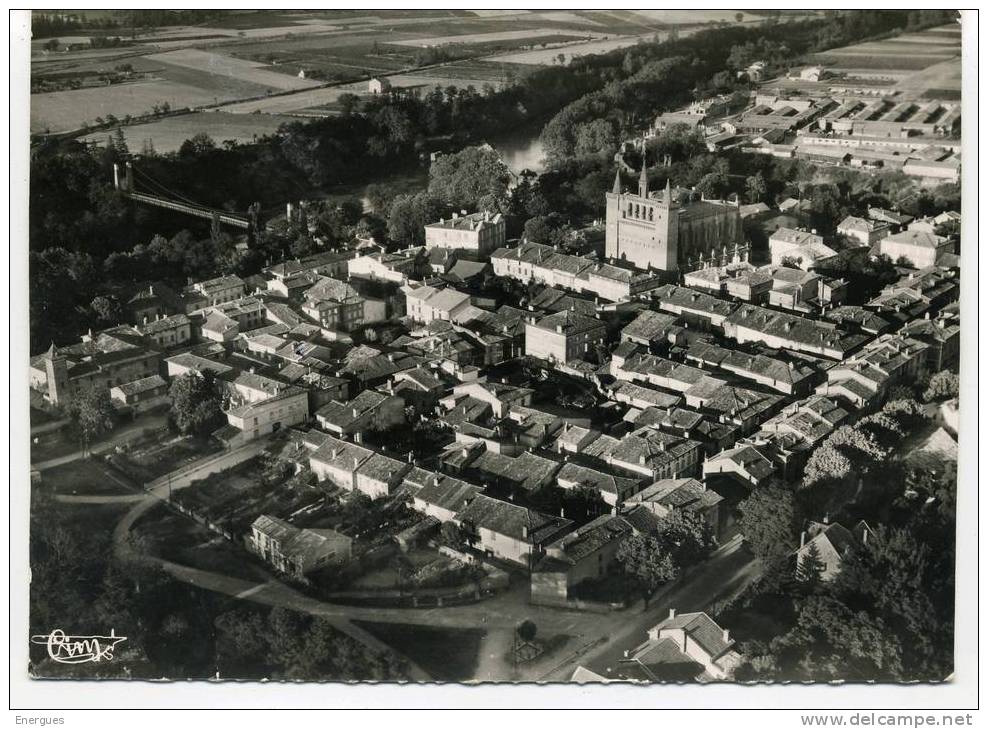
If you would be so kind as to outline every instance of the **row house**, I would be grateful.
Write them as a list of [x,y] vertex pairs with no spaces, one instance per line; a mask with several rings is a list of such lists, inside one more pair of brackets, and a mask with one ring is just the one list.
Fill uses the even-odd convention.
[[707,294],[688,288],[667,283],[651,292],[652,299],[658,303],[660,310],[680,317],[691,327],[697,327],[701,329],[722,329],[727,319],[735,309],[736,305]]
[[895,384],[914,382],[927,371],[930,345],[924,342],[902,334],[887,334],[878,338],[853,358],[827,371],[827,381],[816,388],[818,394],[841,398],[856,408],[867,408],[878,404],[884,397],[889,387]]
[[778,349],[787,349],[837,360],[844,360],[871,338],[865,334],[843,331],[833,323],[801,317],[748,304],[744,304],[724,319],[724,334],[742,344],[751,342]]
[[687,350],[686,359],[705,367],[720,369],[787,395],[801,396],[810,393],[819,375],[817,370],[800,360],[793,359],[785,360],[760,354],[750,354],[734,349],[730,349],[706,342],[695,342]]

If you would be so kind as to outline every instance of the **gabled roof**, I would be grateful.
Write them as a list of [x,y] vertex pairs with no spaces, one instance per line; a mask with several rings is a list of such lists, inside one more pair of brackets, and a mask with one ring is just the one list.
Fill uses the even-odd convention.
[[546,316],[537,321],[536,326],[544,330],[557,331],[560,327],[563,333],[569,336],[604,328],[604,324],[601,320],[582,315],[570,310],[567,310]]
[[634,531],[632,525],[620,516],[605,514],[567,534],[547,546],[547,551],[554,560],[558,560],[570,565],[575,565],[597,553],[603,547],[631,536]]
[[469,523],[478,529],[486,529],[529,544],[537,544],[545,542],[573,523],[567,519],[548,515],[518,505],[494,499],[481,494],[475,497],[466,508],[460,511],[456,517],[457,521]]
[[678,320],[676,316],[650,310],[644,310],[631,322],[622,329],[622,335],[626,337],[633,337],[650,341],[658,340],[668,335],[669,331],[677,325]]

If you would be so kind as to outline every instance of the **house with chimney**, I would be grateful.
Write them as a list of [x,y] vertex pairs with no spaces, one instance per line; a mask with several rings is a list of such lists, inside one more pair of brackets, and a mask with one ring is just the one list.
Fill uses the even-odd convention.
[[727,510],[722,508],[724,498],[712,490],[708,490],[702,482],[694,478],[682,478],[678,479],[661,479],[624,499],[624,510],[643,508],[660,520],[675,512],[697,513],[708,524],[715,538],[720,539],[728,520]]
[[316,418],[321,428],[340,438],[351,438],[360,443],[366,431],[384,431],[406,422],[404,401],[399,397],[382,393],[374,390],[366,390],[348,401],[332,401],[321,407],[316,413]]
[[174,349],[190,342],[192,338],[192,323],[187,315],[179,313],[168,316],[159,316],[149,319],[145,318],[142,324],[137,325],[138,331],[158,348],[162,350]]
[[307,574],[330,565],[342,565],[349,561],[352,553],[352,539],[331,529],[302,529],[272,515],[261,515],[253,522],[247,542],[247,548],[268,563],[277,571],[295,579],[304,579]]
[[704,682],[729,680],[743,659],[730,633],[704,612],[680,613],[671,608],[668,617],[648,631],[646,641],[628,652],[618,666],[618,673],[624,678],[648,681],[671,681],[694,680]]
[[544,553],[536,563],[532,572],[530,592],[531,602],[537,605],[564,605],[573,595],[574,588],[587,581],[604,579],[613,570],[619,545],[634,533],[634,527],[621,516],[605,514],[557,539],[546,546]]
[[871,530],[867,523],[861,520],[851,530],[838,523],[811,522],[801,534],[800,546],[796,552],[797,576],[807,580],[811,572],[815,573],[820,581],[832,581],[840,571],[845,560],[855,551],[864,547],[871,535]]
[[563,311],[543,317],[526,325],[525,336],[525,351],[526,355],[552,362],[566,363],[570,361],[583,359],[597,347],[605,343],[607,335],[606,326],[599,318],[583,316],[572,311]]
[[503,214],[485,211],[472,214],[453,213],[451,218],[445,219],[425,225],[425,244],[427,249],[440,248],[466,251],[481,256],[486,256],[497,249],[504,246],[506,238],[506,222]]
[[332,436],[327,436],[326,440],[309,455],[309,467],[320,481],[327,481],[347,491],[358,490],[374,500],[388,495],[401,484],[406,473],[411,470],[412,464],[400,461],[359,445],[341,440]]
[[322,277],[305,292],[301,309],[303,314],[323,327],[331,330],[350,331],[361,326],[367,321],[376,321],[385,317],[383,309],[375,315],[368,316],[365,310],[365,301],[351,285],[343,281],[327,277]]
[[726,477],[741,484],[749,490],[756,488],[768,482],[775,472],[772,462],[751,445],[741,445],[723,451],[706,459],[703,464],[703,477],[704,483],[709,484],[715,477],[719,480]]
[[483,493],[483,487],[468,483],[455,477],[414,467],[405,476],[403,484],[411,495],[410,507],[415,511],[434,518],[442,523],[454,520],[459,512],[466,508],[473,499]]
[[548,515],[522,506],[478,493],[465,508],[458,512],[454,520],[465,532],[474,547],[490,557],[530,570],[545,551],[546,546],[557,539],[572,528],[573,522],[562,517]]

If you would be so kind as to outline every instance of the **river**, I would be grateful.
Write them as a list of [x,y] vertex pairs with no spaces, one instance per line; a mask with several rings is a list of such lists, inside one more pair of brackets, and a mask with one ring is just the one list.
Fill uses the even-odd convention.
[[[518,131],[500,138],[490,140],[489,144],[500,153],[503,160],[512,172],[518,174],[527,169],[539,174],[544,171],[543,148],[540,138],[540,128]],[[389,171],[384,173],[371,183],[338,186],[329,191],[331,195],[358,195],[369,213],[372,209],[365,193],[368,184],[380,184],[391,188],[394,194],[413,194],[423,190],[428,186],[428,168],[424,166],[418,168]]]

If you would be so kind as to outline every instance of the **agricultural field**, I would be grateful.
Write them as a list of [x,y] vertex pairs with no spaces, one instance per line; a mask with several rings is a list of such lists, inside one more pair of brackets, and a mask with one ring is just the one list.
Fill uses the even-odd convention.
[[[432,47],[459,44],[486,44],[523,39],[531,41],[537,41],[546,36],[558,36],[558,30],[551,28],[534,28],[530,29],[460,35],[447,35],[418,39],[391,41],[392,44],[416,47]],[[561,36],[577,39],[577,36]],[[587,34],[591,37],[598,37],[593,34]]]
[[[162,154],[178,151],[184,141],[200,133],[208,134],[218,145],[228,140],[243,144],[253,143],[263,136],[274,134],[282,124],[298,120],[294,117],[271,114],[254,115],[236,114],[223,111],[212,111],[177,116],[143,124],[122,127],[125,140],[130,150],[137,153],[144,147],[145,141],[150,140],[156,152]],[[109,135],[106,131],[89,134],[82,138],[85,142],[104,143]]]
[[150,61],[205,72],[212,75],[262,86],[268,86],[281,91],[295,90],[319,86],[317,82],[308,79],[289,76],[267,70],[262,63],[237,58],[218,53],[194,49],[184,49],[158,54],[152,54],[145,58]]
[[[111,118],[150,121],[155,107],[195,112],[220,105],[230,113],[310,116],[331,113],[341,93],[362,91],[367,77],[389,74],[395,87],[500,85],[531,67],[556,63],[581,55],[603,53],[649,39],[675,24],[687,34],[716,21],[736,22],[730,11],[382,11],[279,11],[237,12],[201,25],[178,25],[134,32],[121,28],[122,47],[89,49],[86,33],[67,34],[61,47],[50,51],[41,38],[33,43],[32,68],[37,93],[32,96],[31,129],[34,133],[82,132]],[[153,127],[162,136],[161,149],[172,148],[188,123]],[[241,126],[221,132],[241,141],[271,130],[269,119],[250,129]],[[86,84],[70,89],[64,79],[76,75],[111,82]],[[744,22],[757,22],[759,16],[745,13]]]
[[961,48],[961,39],[958,28],[956,33],[945,32],[947,29],[932,29],[881,40],[867,42],[830,50],[811,57],[810,60],[840,70],[852,69],[857,70],[895,71],[910,73],[921,70],[936,64],[960,58]]

